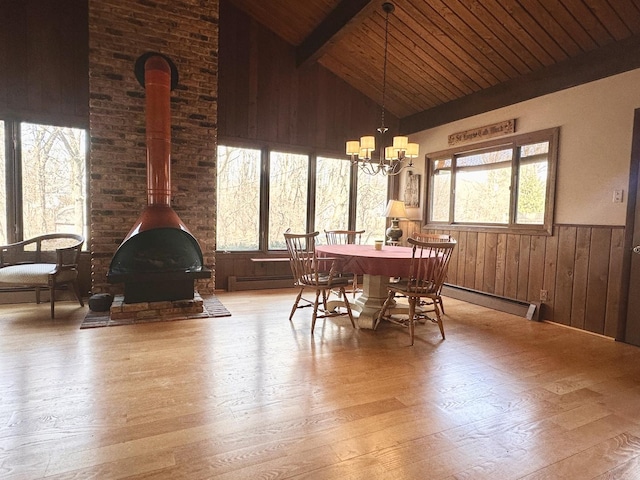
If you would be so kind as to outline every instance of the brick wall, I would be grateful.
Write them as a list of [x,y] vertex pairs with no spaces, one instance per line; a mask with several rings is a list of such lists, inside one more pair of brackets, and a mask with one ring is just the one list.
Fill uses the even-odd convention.
[[[118,292],[121,288],[107,284],[106,276],[112,256],[146,204],[145,92],[135,78],[133,71],[135,60],[146,51],[155,51],[170,57],[177,66],[180,79],[178,87],[171,93],[172,137],[172,186],[174,193],[172,206],[198,240],[203,251],[205,265],[215,272],[215,196],[216,192],[215,157],[217,129],[218,7],[217,0],[89,0],[90,150],[90,208],[92,264],[92,292]],[[214,278],[198,282],[199,293],[213,293]]]

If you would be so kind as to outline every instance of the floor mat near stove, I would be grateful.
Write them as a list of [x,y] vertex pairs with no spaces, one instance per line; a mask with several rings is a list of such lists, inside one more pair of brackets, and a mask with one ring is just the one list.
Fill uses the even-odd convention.
[[185,320],[199,318],[211,318],[232,316],[231,314],[215,295],[213,296],[203,296],[203,303],[204,311],[201,313],[175,315],[177,316],[156,317],[145,319],[118,319],[112,320],[108,311],[106,312],[96,312],[89,310],[85,318],[80,326],[81,329],[111,326],[128,325],[144,323],[164,322],[168,321]]

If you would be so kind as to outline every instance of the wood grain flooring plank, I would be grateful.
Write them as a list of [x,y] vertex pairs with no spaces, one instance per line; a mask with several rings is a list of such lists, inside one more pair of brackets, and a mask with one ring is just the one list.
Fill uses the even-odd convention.
[[[640,423],[640,348],[550,323],[537,322],[447,298],[444,342],[432,324],[417,325],[415,346],[408,347],[405,327],[384,323],[375,331],[354,329],[340,318],[320,321],[313,336],[309,332],[311,311],[302,308],[291,323],[287,318],[296,292],[285,289],[218,294],[232,317],[79,330],[85,311],[69,302],[60,302],[60,317],[52,322],[47,305],[2,306],[0,315],[0,477],[36,479],[120,478],[125,479],[295,478],[325,479],[523,478],[549,478],[569,472],[577,461],[585,478],[633,478]],[[600,456],[591,466],[584,459]]]

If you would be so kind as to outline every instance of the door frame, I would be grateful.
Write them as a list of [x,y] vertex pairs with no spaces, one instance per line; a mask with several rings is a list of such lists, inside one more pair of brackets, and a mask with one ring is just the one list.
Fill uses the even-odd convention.
[[625,226],[625,231],[623,249],[623,258],[621,278],[621,292],[620,299],[619,318],[616,339],[618,341],[624,342],[626,338],[628,310],[628,303],[630,291],[630,285],[632,254],[636,215],[640,213],[636,211],[636,207],[638,198],[640,163],[640,109],[635,109],[634,114],[630,164],[628,195],[627,196],[627,212]]

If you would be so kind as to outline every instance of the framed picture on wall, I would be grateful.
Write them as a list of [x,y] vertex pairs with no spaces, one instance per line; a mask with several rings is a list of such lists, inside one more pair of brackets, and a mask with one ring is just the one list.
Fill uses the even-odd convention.
[[416,208],[420,206],[420,175],[416,174],[415,175],[412,171],[408,171],[405,179],[404,202],[406,207]]

